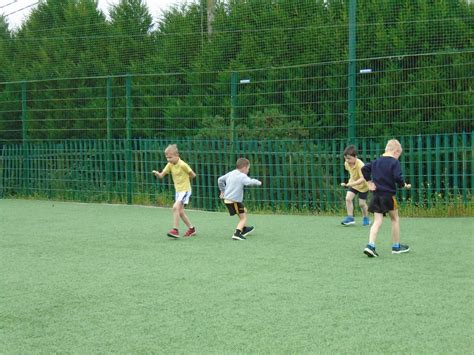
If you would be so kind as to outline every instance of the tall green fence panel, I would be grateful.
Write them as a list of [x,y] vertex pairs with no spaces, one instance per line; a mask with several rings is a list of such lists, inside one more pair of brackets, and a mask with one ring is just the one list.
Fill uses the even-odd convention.
[[[38,197],[66,200],[127,202],[128,180],[126,172],[126,139],[114,140],[112,145],[113,169],[110,175],[105,169],[108,146],[106,140],[70,140],[54,143],[30,143],[28,164],[30,173],[29,194],[22,188],[23,157],[21,144],[3,145],[1,159],[2,173],[0,177],[3,195],[7,197],[34,195]],[[348,175],[341,167],[344,162],[341,151],[345,141],[305,141],[303,145],[293,141],[253,141],[240,141],[235,154],[248,158],[252,162],[250,175],[262,180],[262,187],[249,190],[247,197],[248,204],[261,210],[323,212],[343,209],[345,191],[340,186],[341,182],[347,181]],[[159,180],[152,175],[151,170],[161,170],[167,163],[163,153],[164,148],[172,142],[178,144],[182,159],[187,160],[198,175],[193,184],[192,207],[208,210],[222,210],[217,183],[218,177],[233,169],[233,162],[229,163],[230,142],[225,140],[199,140],[183,138],[179,140],[153,139],[135,139],[132,144],[133,188],[133,203],[169,205],[173,202],[174,187],[170,178]],[[405,148],[401,160],[407,180],[414,187],[403,196],[402,203],[425,208],[449,204],[469,206],[472,202],[470,171],[466,168],[472,164],[473,154],[472,135],[464,134],[444,135],[441,141],[438,135],[415,136],[403,137]],[[375,159],[383,153],[382,142],[374,145],[359,157],[366,162]],[[427,164],[437,156],[447,156],[438,164]],[[369,141],[359,141],[359,145],[370,146]],[[107,181],[107,176],[111,176],[113,181]],[[441,176],[434,180],[429,176]]]

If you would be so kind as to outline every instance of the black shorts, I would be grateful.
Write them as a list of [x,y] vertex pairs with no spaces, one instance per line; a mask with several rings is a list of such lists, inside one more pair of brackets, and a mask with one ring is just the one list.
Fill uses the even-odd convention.
[[348,191],[350,191],[359,196],[359,199],[367,200],[368,192],[369,191],[364,192],[361,192],[351,187],[350,188],[349,186]]
[[230,216],[232,216],[236,214],[240,214],[245,213],[245,208],[242,202],[233,202],[231,203],[225,203],[226,206],[229,212]]
[[395,196],[393,195],[373,194],[368,208],[369,212],[374,213],[381,213],[385,214],[390,211],[398,209],[398,204]]

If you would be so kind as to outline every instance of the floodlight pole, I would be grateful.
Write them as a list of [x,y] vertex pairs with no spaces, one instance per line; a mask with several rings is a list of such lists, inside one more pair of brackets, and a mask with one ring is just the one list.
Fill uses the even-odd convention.
[[108,195],[108,200],[110,204],[112,201],[112,136],[113,138],[112,131],[112,78],[108,76],[106,83],[107,110],[107,116],[106,120],[107,128],[107,146],[106,169],[106,176]]
[[126,168],[127,190],[127,204],[132,204],[133,200],[133,191],[132,187],[133,183],[132,166],[132,79],[131,75],[127,75],[125,80],[126,90]]
[[235,146],[236,142],[235,121],[236,117],[237,95],[237,73],[232,71],[231,76],[231,110],[230,114],[231,138],[232,160],[235,161],[235,157],[236,151]]
[[357,10],[356,0],[349,0],[349,41],[348,45],[349,49],[348,68],[348,143],[355,144],[356,129],[355,131],[356,111],[356,8]]
[[21,86],[22,124],[22,143],[23,165],[23,187],[27,195],[29,195],[29,162],[28,139],[28,122],[27,99],[27,83],[22,81]]

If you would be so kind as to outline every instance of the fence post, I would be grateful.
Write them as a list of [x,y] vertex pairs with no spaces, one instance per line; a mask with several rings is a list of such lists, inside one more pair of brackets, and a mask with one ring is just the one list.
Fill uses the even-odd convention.
[[237,73],[232,71],[231,76],[231,110],[230,114],[231,134],[231,157],[232,157],[231,161],[236,161],[235,152],[236,137],[235,130],[236,109],[237,103]]
[[435,139],[435,176],[436,186],[435,190],[436,194],[436,204],[442,203],[440,201],[440,199],[442,190],[441,183],[441,138],[440,134],[436,134]]
[[428,134],[425,138],[426,142],[426,173],[427,182],[426,189],[426,195],[427,207],[430,208],[432,207],[431,203],[432,193],[432,189],[433,185],[432,180],[432,153],[431,142],[432,136]]
[[106,84],[107,116],[106,120],[107,130],[106,153],[106,183],[108,194],[108,202],[111,203],[112,201],[112,79],[110,76],[107,80]]
[[[467,202],[467,173],[468,175],[467,168],[467,163],[468,159],[467,152],[467,134],[463,130],[462,135],[462,153],[461,157],[462,161],[462,199],[464,206]],[[474,176],[472,176],[471,179],[474,179]]]
[[28,143],[28,123],[27,100],[27,83],[22,81],[21,88],[22,114],[22,143],[23,165],[23,188],[27,195],[29,194],[29,168],[28,164],[29,160]]
[[453,164],[452,169],[452,177],[453,181],[452,185],[453,191],[453,200],[454,206],[457,206],[459,190],[458,177],[458,135],[457,133],[453,133],[452,140],[452,160]]
[[449,138],[448,134],[444,134],[444,162],[445,164],[443,172],[444,180],[445,184],[444,188],[445,192],[445,201],[446,205],[449,205],[450,199],[450,188],[451,184],[450,179],[450,167],[449,146]]
[[[471,143],[471,147],[469,150],[471,158],[471,161],[474,157],[474,131],[471,131],[471,137],[470,141]],[[471,179],[471,188],[470,186],[471,192],[470,190],[471,196],[474,192],[474,164],[470,164],[471,166],[471,173],[470,171]]]
[[127,204],[132,204],[132,186],[133,182],[132,165],[132,102],[132,80],[131,75],[127,75],[126,80],[126,169],[127,191]]
[[4,188],[3,179],[5,172],[6,168],[6,164],[5,160],[6,154],[5,155],[7,145],[0,145],[0,199],[4,197]]
[[418,168],[417,166],[417,171],[416,175],[418,176],[418,181],[416,202],[419,202],[421,206],[424,206],[426,202],[423,197],[423,193],[426,193],[426,188],[424,179],[423,166],[424,168],[423,155],[423,143],[421,134],[419,134],[417,138],[417,149],[418,153],[417,162]]
[[355,130],[356,108],[356,7],[356,0],[349,0],[349,41],[348,46],[349,50],[348,73],[348,142],[353,145],[356,134]]

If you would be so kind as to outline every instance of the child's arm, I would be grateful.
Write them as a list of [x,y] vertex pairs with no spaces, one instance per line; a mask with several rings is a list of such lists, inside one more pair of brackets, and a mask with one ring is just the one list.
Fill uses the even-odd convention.
[[357,186],[357,185],[362,183],[366,181],[363,175],[362,170],[362,166],[360,166],[358,170],[358,175],[359,173],[360,178],[356,180],[351,183],[347,183],[346,186],[346,187],[350,187]]
[[196,177],[196,173],[195,175],[194,171],[191,170],[189,173],[189,175],[190,179],[194,179]]
[[244,178],[242,182],[244,186],[261,186],[262,184],[262,182],[256,179],[253,179],[247,176],[247,177]]
[[411,188],[411,184],[407,184],[403,175],[402,170],[401,172],[401,167],[399,162],[396,163],[398,164],[396,164],[393,172],[395,181],[401,189],[402,188],[409,189]]
[[364,179],[365,180],[367,181],[369,188],[370,191],[374,191],[376,190],[376,186],[374,182],[371,179],[371,163],[367,163],[361,168],[361,172]]
[[372,181],[367,181],[369,188],[370,191],[374,191],[376,190],[376,186],[374,182]]
[[218,185],[220,192],[220,197],[223,198],[224,193],[226,185],[226,181],[227,177],[228,174],[221,176],[218,179]]
[[170,163],[168,163],[162,171],[162,172],[157,171],[159,170],[153,170],[152,173],[157,177],[162,178],[170,172]]
[[362,177],[357,180],[351,183],[350,182],[346,183],[341,183],[341,186],[346,187],[352,187],[364,182],[365,181],[367,181]]
[[160,172],[156,170],[153,170],[152,173],[157,177],[162,178],[167,174],[164,172]]

